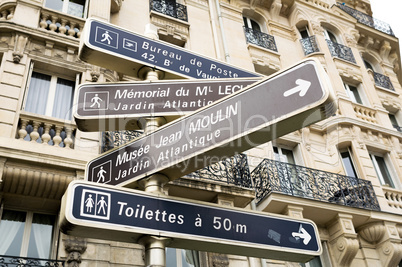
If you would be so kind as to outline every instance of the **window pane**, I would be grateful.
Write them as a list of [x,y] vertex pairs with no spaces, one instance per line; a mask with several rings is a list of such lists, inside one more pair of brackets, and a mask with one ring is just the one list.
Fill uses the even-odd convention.
[[381,175],[385,183],[392,187],[394,187],[392,180],[386,165],[384,158],[379,156],[374,156],[375,159],[378,165],[378,170],[376,169],[378,175]]
[[355,169],[353,165],[352,159],[351,158],[349,152],[342,152],[341,155],[343,163],[345,169],[346,175],[352,177],[357,178],[357,173],[356,175]]
[[4,210],[2,218],[0,222],[0,235],[1,239],[0,246],[0,255],[16,256],[20,256],[22,241],[24,232],[24,228],[26,216],[25,212],[12,211],[8,210]]
[[389,114],[390,122],[391,120],[392,125],[397,126],[398,126],[398,123],[396,119],[395,115],[391,114]]
[[63,0],[46,0],[45,7],[62,12],[63,4]]
[[33,72],[30,82],[26,104],[25,109],[26,111],[31,112],[38,114],[45,115],[46,110],[46,106],[48,98],[51,76],[35,72]]
[[70,0],[69,2],[68,9],[67,13],[74,16],[81,17],[81,18],[84,17],[84,14],[85,0]]
[[186,250],[182,249],[181,251],[182,259],[182,267],[192,267],[197,266],[199,265],[198,252],[193,250]]
[[303,39],[306,38],[310,37],[309,36],[308,31],[305,29],[301,30],[299,30],[300,34]]
[[62,119],[71,120],[71,109],[73,101],[73,95],[75,83],[74,81],[65,80],[65,79],[58,78],[57,83],[56,92],[55,96],[53,109],[52,114],[53,117],[61,118]]
[[29,237],[28,257],[38,258],[45,259],[49,258],[50,254],[51,244],[52,239],[53,227],[55,219],[54,216],[50,215],[38,214],[34,214],[31,228],[30,239]]
[[177,249],[171,248],[166,248],[166,266],[169,267],[177,267],[176,250]]
[[356,103],[362,104],[362,101],[360,96],[358,92],[358,89],[354,86],[349,85],[350,90],[352,93],[354,97]]

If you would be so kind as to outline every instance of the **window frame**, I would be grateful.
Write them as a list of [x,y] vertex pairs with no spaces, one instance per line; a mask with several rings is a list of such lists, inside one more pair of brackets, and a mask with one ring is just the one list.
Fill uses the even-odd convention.
[[[357,165],[354,159],[354,155],[352,151],[351,147],[346,147],[348,148],[339,149],[339,154],[342,164],[343,168],[345,172],[346,176],[351,177],[358,179],[359,179],[360,176],[358,170]],[[355,176],[353,176],[349,175],[343,159],[345,158],[341,155],[345,153],[348,153],[349,159]]]
[[25,86],[24,95],[21,110],[28,112],[31,112],[26,110],[26,106],[28,98],[29,93],[29,89],[32,79],[32,75],[34,72],[50,76],[51,78],[49,88],[49,92],[46,103],[46,109],[45,114],[38,114],[38,115],[69,121],[74,121],[72,111],[70,118],[66,119],[66,118],[53,117],[54,98],[56,94],[57,82],[58,78],[65,79],[63,80],[68,80],[74,83],[74,86],[72,94],[72,100],[70,110],[75,105],[77,89],[80,83],[81,73],[76,73],[74,78],[67,75],[63,75],[59,73],[53,73],[49,71],[43,70],[41,68],[35,69],[34,66],[34,62],[31,62]]
[[[248,28],[246,29],[256,30],[260,32],[263,32],[263,30],[259,22],[247,16],[243,15],[243,19],[244,27]],[[253,25],[253,21],[258,27],[258,29],[254,29]]]
[[[346,93],[349,98],[353,103],[362,105],[367,106],[368,106],[366,97],[362,88],[362,84],[360,84],[356,85],[345,82],[343,82]],[[356,100],[356,96],[353,92],[350,87],[352,87],[356,88],[355,93],[356,91],[358,98],[359,96],[360,103],[357,98]]]
[[[376,152],[369,152],[370,158],[374,168],[377,177],[379,181],[382,186],[388,186],[392,188],[397,189],[400,187],[395,177],[397,177],[388,152],[383,154]],[[379,165],[376,157],[382,158],[383,161],[385,165],[385,169],[388,174],[389,177],[387,179],[392,184],[388,184],[385,180],[383,176],[383,174]]]
[[[88,15],[89,0],[84,0],[85,2],[83,10],[83,15],[81,16],[76,16],[68,13],[68,8],[70,1],[71,0],[62,0],[63,2],[62,10],[61,11],[57,10],[56,11],[72,16],[79,18],[87,19]],[[43,6],[50,9],[54,10],[56,10],[46,6],[47,2],[52,0],[46,0],[45,2],[44,0]]]
[[28,256],[29,244],[30,239],[32,230],[32,225],[34,214],[50,215],[54,217],[54,221],[52,227],[52,229],[49,254],[47,258],[41,258],[44,259],[54,259],[56,254],[58,250],[58,237],[59,233],[58,228],[58,216],[54,214],[47,213],[30,210],[17,209],[10,207],[4,207],[4,203],[0,207],[0,224],[3,217],[3,210],[7,210],[15,212],[23,212],[26,214],[24,224],[23,237],[21,243],[21,248],[18,257],[22,257],[33,258]]

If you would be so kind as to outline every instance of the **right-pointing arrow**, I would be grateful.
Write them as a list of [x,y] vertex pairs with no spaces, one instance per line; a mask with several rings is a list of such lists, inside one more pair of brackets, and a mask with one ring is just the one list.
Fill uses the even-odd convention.
[[303,228],[301,226],[299,232],[293,232],[292,235],[293,237],[297,237],[303,239],[303,243],[306,245],[310,242],[311,238],[311,235]]
[[288,90],[284,92],[283,96],[286,97],[287,97],[296,93],[300,91],[299,96],[303,97],[307,92],[310,87],[311,83],[312,82],[300,79],[298,79],[294,82],[298,85],[297,86]]

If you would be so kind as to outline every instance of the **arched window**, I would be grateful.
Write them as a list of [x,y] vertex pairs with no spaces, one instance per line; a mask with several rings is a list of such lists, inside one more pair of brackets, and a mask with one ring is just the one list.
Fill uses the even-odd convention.
[[259,24],[255,21],[247,17],[244,17],[243,15],[243,20],[245,28],[254,30],[259,31],[261,32],[261,28]]
[[339,43],[339,42],[335,34],[327,29],[325,29],[324,32],[325,39],[332,41],[334,43]]

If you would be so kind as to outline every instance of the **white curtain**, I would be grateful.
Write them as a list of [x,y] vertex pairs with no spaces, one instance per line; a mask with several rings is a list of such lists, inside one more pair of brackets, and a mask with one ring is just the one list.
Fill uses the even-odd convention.
[[[31,231],[30,241],[30,245],[28,251],[28,257],[33,257],[38,258],[45,259],[49,258],[52,238],[53,229],[53,225],[54,221],[53,216],[37,214],[34,214]],[[34,241],[34,247],[31,246],[32,242],[32,237]]]
[[33,71],[29,87],[28,92],[25,108],[26,111],[31,112],[38,114],[45,115],[50,83],[51,76],[34,72]]
[[183,266],[189,266],[200,267],[199,256],[199,255],[198,251],[192,250],[182,250],[182,253],[185,253],[185,258],[187,265],[183,264]]
[[61,118],[62,119],[71,120],[71,111],[73,98],[73,94],[75,83],[74,81],[65,80],[65,79],[58,78],[57,83],[56,92],[55,96],[53,109],[52,114],[53,117]]
[[[0,246],[0,255],[19,256],[20,251],[8,251],[8,250],[13,242],[17,237],[17,235],[21,238],[20,243],[22,243],[22,234],[17,234],[24,230],[25,214],[26,213],[20,212],[4,211],[2,220],[0,222],[0,235],[1,239]],[[21,246],[18,247],[21,248]]]

